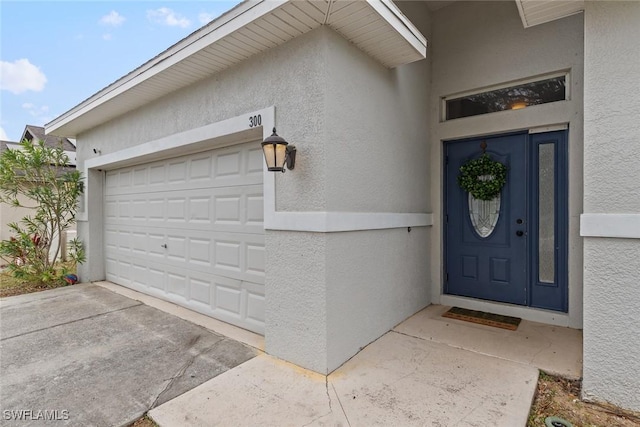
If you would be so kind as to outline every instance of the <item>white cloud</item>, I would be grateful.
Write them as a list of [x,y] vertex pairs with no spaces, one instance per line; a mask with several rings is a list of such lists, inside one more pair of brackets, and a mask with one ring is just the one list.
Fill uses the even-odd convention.
[[126,19],[125,17],[121,15],[117,12],[113,10],[110,13],[102,17],[101,18],[99,22],[101,24],[116,27],[120,26]]
[[178,26],[182,28],[186,28],[190,26],[191,23],[190,20],[176,13],[171,9],[164,7],[158,9],[152,10],[147,10],[147,18],[152,22],[169,26]]
[[199,22],[203,25],[208,23],[212,21],[212,20],[216,18],[216,15],[209,13],[205,12],[201,12],[200,14],[199,12],[198,18]]
[[46,105],[39,106],[32,104],[34,103],[26,102],[22,104],[22,108],[27,111],[30,115],[36,119],[37,123],[33,123],[38,125],[46,123],[52,119],[49,115],[49,107]]
[[47,80],[45,74],[36,66],[30,63],[28,59],[20,59],[13,62],[0,61],[0,90],[7,90],[15,94],[19,94],[29,90],[38,92],[43,90]]
[[112,34],[108,33],[106,33],[102,35],[102,39],[108,41],[112,39]]
[[0,140],[8,141],[8,137],[5,131],[1,126],[0,128]]

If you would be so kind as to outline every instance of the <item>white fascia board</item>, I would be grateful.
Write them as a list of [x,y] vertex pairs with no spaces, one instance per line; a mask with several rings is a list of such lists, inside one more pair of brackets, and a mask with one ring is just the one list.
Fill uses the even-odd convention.
[[256,3],[247,2],[244,10],[239,11],[237,15],[229,17],[227,21],[216,27],[212,31],[198,39],[199,33],[194,34],[194,39],[189,38],[183,43],[179,43],[163,55],[149,62],[141,72],[134,76],[125,76],[121,80],[106,88],[78,106],[51,122],[45,125],[45,134],[54,133],[58,129],[88,112],[136,86],[141,83],[173,66],[199,51],[276,9],[290,0],[260,0]]
[[415,26],[404,15],[391,0],[366,0],[370,7],[387,22],[406,40],[410,43],[413,48],[424,58],[426,58],[427,44],[427,40]]
[[630,214],[586,213],[581,215],[580,220],[580,236],[585,237],[620,238],[640,239],[640,214]]
[[529,28],[529,26],[524,8],[522,0],[515,0],[522,23],[524,28]]
[[[543,24],[570,16],[584,11],[584,0],[565,0],[545,1],[544,4],[536,0],[515,0],[524,28],[529,28],[534,26]],[[531,11],[530,6],[535,7],[536,11]],[[545,12],[549,13],[545,16],[539,17]],[[571,7],[561,7],[567,5]]]

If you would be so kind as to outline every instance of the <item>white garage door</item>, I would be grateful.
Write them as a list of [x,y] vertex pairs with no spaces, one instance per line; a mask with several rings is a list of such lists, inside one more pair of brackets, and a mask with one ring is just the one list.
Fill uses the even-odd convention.
[[264,254],[262,152],[259,141],[110,171],[106,175],[105,198],[105,218],[106,272],[107,280],[178,304],[258,333],[264,334]]

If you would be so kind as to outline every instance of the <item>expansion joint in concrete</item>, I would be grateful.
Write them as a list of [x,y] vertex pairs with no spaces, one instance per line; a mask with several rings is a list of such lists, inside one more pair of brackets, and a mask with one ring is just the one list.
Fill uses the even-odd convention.
[[142,305],[144,305],[141,303],[136,304],[121,308],[81,318],[72,320],[67,322],[61,323],[48,327],[32,330],[19,334],[7,337],[0,339],[0,341],[5,341],[11,339],[20,337],[50,329],[56,328],[67,325],[86,320],[106,315],[112,313],[125,310]]
[[351,427],[351,425],[345,410],[343,406],[339,396],[336,390],[335,391],[335,387],[332,383],[332,387],[333,389],[341,409],[343,413],[349,427]]

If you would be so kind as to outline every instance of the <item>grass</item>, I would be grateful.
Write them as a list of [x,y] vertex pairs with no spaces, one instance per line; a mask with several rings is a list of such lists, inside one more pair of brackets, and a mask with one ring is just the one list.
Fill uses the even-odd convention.
[[552,416],[559,417],[570,422],[574,427],[631,427],[640,425],[640,414],[626,411],[612,405],[585,402],[580,400],[581,388],[581,381],[568,379],[554,376],[541,372],[537,387],[536,396],[530,411],[527,427],[545,427],[545,418]]
[[158,423],[157,425],[152,419],[147,416],[149,415],[145,415],[134,422],[131,426],[132,427],[158,427]]
[[[70,285],[63,280],[54,283],[46,284],[38,282],[27,281],[13,277],[7,270],[2,270],[0,273],[0,297],[7,297],[31,293]],[[71,264],[70,263],[61,264],[61,267],[66,267],[70,270]]]

